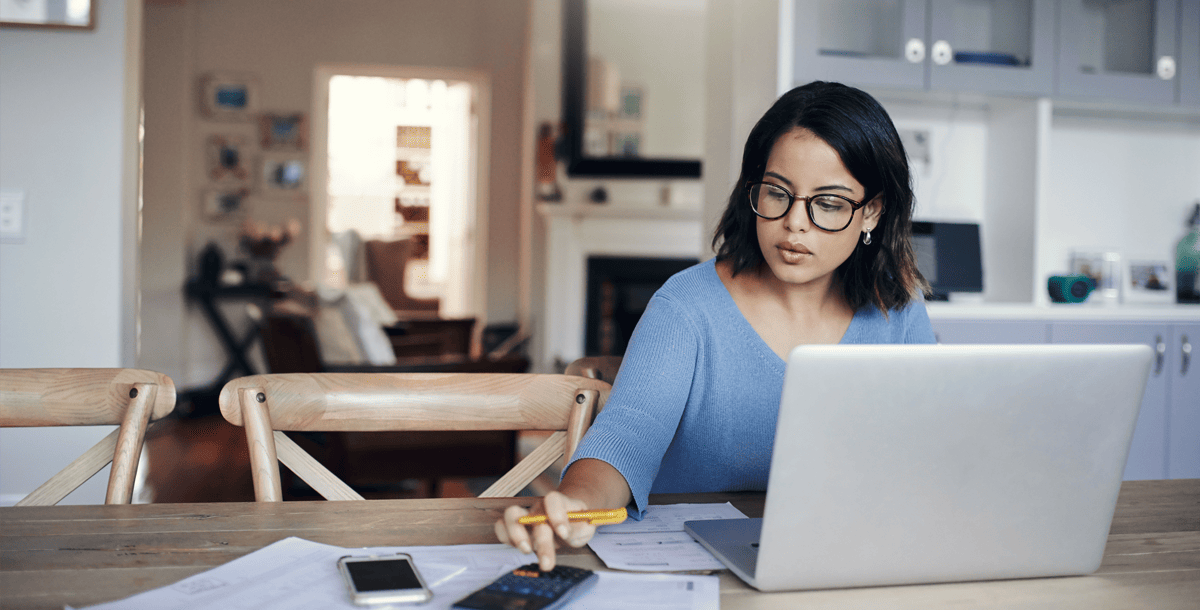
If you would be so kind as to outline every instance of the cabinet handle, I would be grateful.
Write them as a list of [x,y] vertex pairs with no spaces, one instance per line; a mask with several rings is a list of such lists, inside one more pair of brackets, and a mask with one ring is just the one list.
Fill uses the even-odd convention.
[[1165,354],[1167,349],[1163,337],[1160,335],[1156,337],[1156,345],[1155,349],[1156,353],[1155,376],[1161,375],[1164,366]]
[[1192,351],[1192,346],[1186,334],[1181,337],[1181,352],[1182,356],[1181,375],[1186,375],[1189,368]]
[[926,51],[924,42],[916,37],[908,40],[905,46],[905,58],[911,63],[920,63],[924,60]]
[[933,43],[931,55],[933,62],[938,65],[946,65],[951,62],[953,55],[952,47],[946,40],[940,40]]
[[1174,58],[1171,56],[1163,56],[1158,59],[1156,70],[1157,76],[1163,80],[1172,80],[1176,73],[1176,66]]

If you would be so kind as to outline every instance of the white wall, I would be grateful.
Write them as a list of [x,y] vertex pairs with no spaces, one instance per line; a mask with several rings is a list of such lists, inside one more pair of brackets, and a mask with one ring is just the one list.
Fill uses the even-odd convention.
[[1125,265],[1131,260],[1166,262],[1168,270],[1174,270],[1175,244],[1183,235],[1188,214],[1200,199],[1200,121],[1101,119],[1055,115],[1049,145],[1049,204],[1039,209],[1040,246],[1035,279],[1069,272],[1071,251],[1115,251],[1122,255]]
[[[140,77],[136,60],[140,47],[141,1],[109,0],[95,4],[99,10],[94,31],[6,29],[0,34],[0,189],[25,191],[26,199],[24,242],[0,244],[0,368],[132,366],[136,333],[132,325],[136,271],[131,254],[136,244],[136,123],[129,110],[136,111]],[[27,493],[108,432],[106,428],[0,429],[0,503],[10,503]],[[103,503],[107,469],[69,497],[66,502]]]
[[[172,375],[184,388],[210,382],[224,363],[224,354],[212,332],[197,314],[190,314],[180,292],[199,251],[212,239],[223,246],[228,260],[236,257],[237,223],[214,223],[201,218],[200,201],[207,184],[204,174],[204,141],[209,134],[234,134],[256,139],[256,124],[220,123],[201,117],[198,108],[200,78],[211,72],[239,72],[256,76],[262,111],[313,112],[313,75],[317,64],[329,63],[466,68],[486,72],[491,78],[491,126],[487,197],[487,321],[502,322],[517,320],[522,147],[532,145],[532,129],[523,125],[526,39],[530,16],[528,0],[338,0],[190,0],[146,7],[146,142],[145,211],[147,233],[162,236],[147,242],[142,254],[146,274],[144,364]],[[284,274],[299,280],[310,278],[308,242],[312,229],[321,230],[321,220],[310,218],[308,203],[253,195],[247,201],[250,217],[275,224],[294,216],[306,225],[303,237],[285,248],[279,262]],[[235,306],[230,308],[234,320],[243,319]]]

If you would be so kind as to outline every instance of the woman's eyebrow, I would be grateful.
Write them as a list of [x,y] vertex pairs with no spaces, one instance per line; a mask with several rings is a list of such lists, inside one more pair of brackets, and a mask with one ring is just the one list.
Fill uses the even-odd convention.
[[829,185],[818,187],[813,190],[820,191],[839,190],[848,192],[853,193],[853,189],[847,186],[841,185]]
[[[843,185],[828,185],[824,186],[818,187],[814,191],[844,191],[850,193],[854,192],[853,188]],[[788,186],[794,188],[794,184],[785,177],[777,173],[770,171],[764,172],[764,177],[771,177],[783,182]]]
[[781,175],[770,171],[766,171],[763,177],[772,177],[785,183],[790,187],[794,187],[793,183],[785,177]]

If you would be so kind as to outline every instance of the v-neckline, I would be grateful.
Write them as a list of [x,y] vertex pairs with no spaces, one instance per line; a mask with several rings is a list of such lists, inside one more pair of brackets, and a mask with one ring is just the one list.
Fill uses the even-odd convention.
[[[770,356],[769,361],[775,364],[781,372],[786,366],[786,361],[775,352],[752,325],[738,306],[716,269],[716,258],[709,260],[709,266],[712,281],[715,281],[720,288],[723,296],[722,301],[727,310],[737,315],[732,316],[740,326],[739,331],[753,338],[756,342],[759,350],[764,352]],[[855,311],[849,324],[837,344],[843,344],[846,338],[860,321],[859,311]]]

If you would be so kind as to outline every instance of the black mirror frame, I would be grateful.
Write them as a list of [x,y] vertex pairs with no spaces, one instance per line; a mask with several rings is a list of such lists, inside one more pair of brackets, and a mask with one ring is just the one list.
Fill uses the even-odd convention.
[[566,152],[566,168],[568,176],[605,177],[654,177],[701,178],[701,161],[692,159],[656,158],[587,157],[583,154],[584,102],[586,83],[587,48],[586,39],[586,0],[565,0],[563,7],[563,121],[565,126]]

